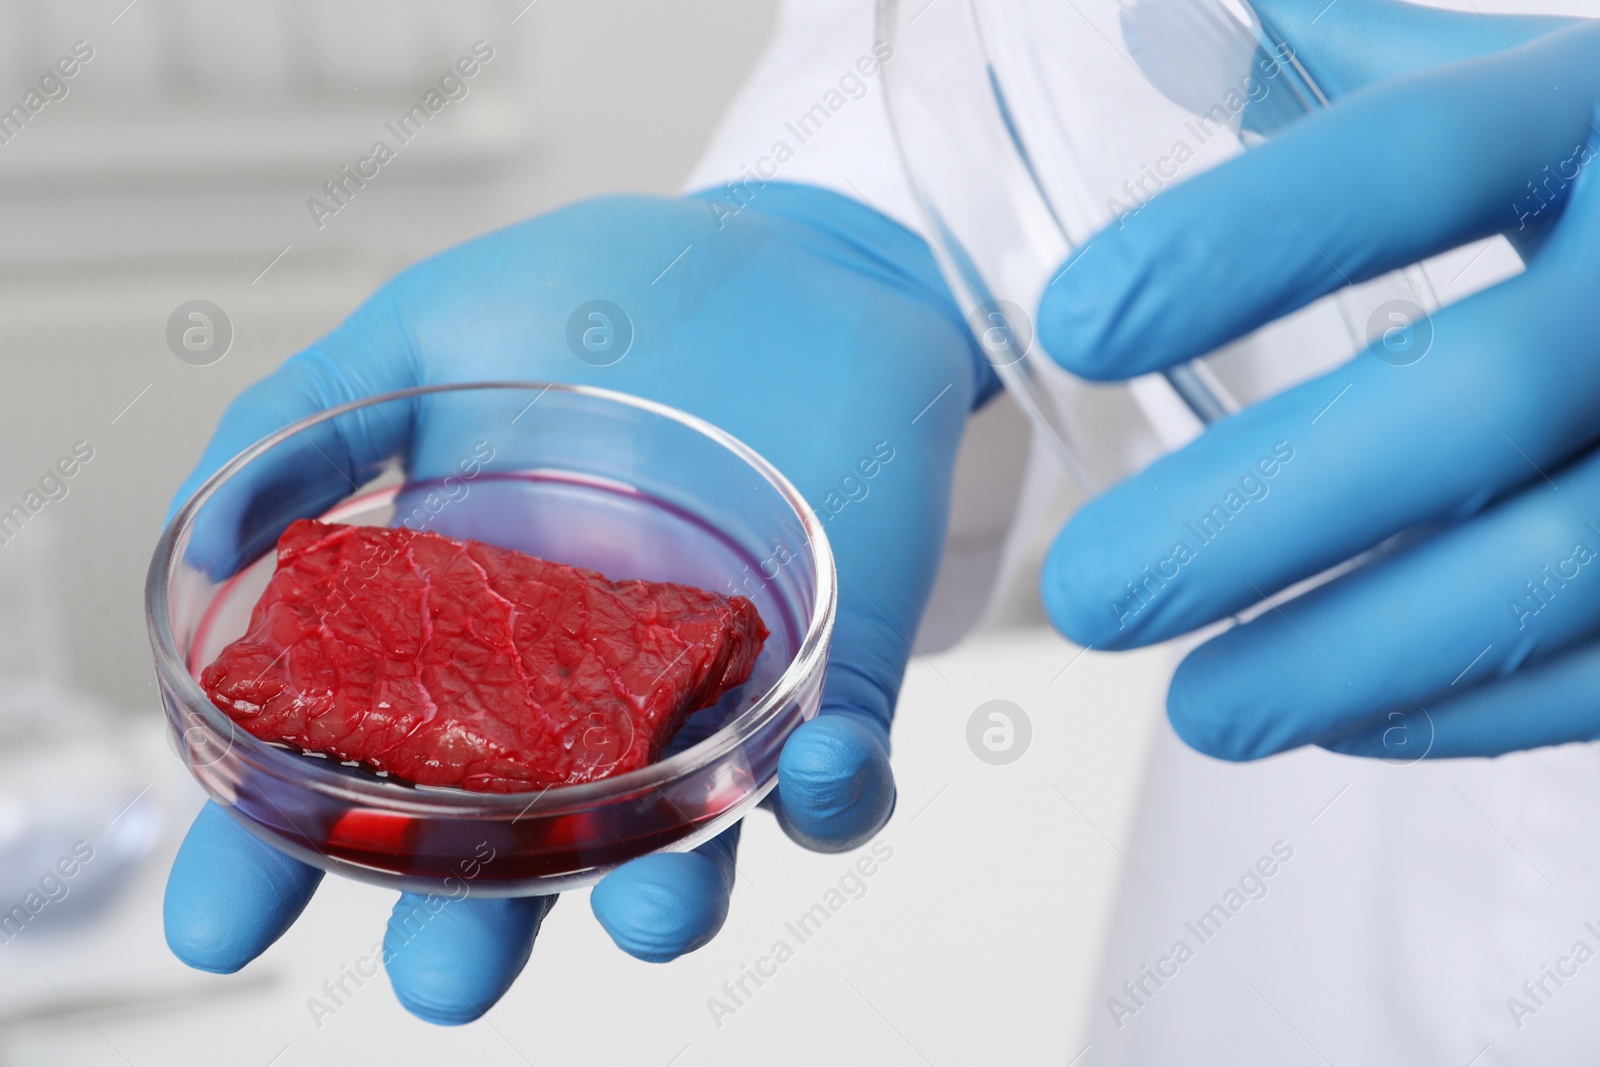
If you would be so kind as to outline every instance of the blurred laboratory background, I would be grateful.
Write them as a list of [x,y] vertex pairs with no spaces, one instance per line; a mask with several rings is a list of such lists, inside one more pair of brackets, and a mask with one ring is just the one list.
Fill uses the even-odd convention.
[[[145,570],[172,496],[230,397],[330,327],[396,269],[456,242],[579,197],[617,190],[676,193],[773,28],[774,0],[91,0],[0,0],[0,107],[0,148],[0,740],[0,913],[36,893],[47,902],[24,926],[0,928],[0,1064],[300,1064],[434,1061],[645,1064],[1065,1062],[1081,1047],[1091,981],[1149,732],[1159,719],[1164,653],[1119,660],[1084,657],[1039,626],[1000,628],[913,666],[897,736],[901,807],[883,836],[896,857],[829,927],[734,1017],[716,1018],[707,1004],[845,873],[851,858],[808,854],[790,845],[763,812],[747,828],[732,917],[714,945],[666,968],[635,962],[610,945],[578,892],[555,909],[524,979],[485,1021],[453,1032],[405,1016],[378,976],[327,1018],[308,1007],[381,937],[390,895],[331,878],[294,931],[248,970],[226,978],[186,971],[164,949],[159,908],[166,865],[201,797],[165,741],[141,608]],[[314,218],[306,204],[481,41],[477,74],[335,214]],[[1034,710],[1034,746],[1052,763],[1025,777],[975,760],[965,740],[972,709],[998,697]],[[216,304],[232,328],[224,356],[176,357],[168,339],[168,317],[193,299]],[[1025,432],[1004,403],[984,416],[990,438]],[[1025,585],[1006,618],[1039,621]]]
[[[52,666],[104,701],[123,704],[146,686],[144,623],[138,606],[148,551],[183,472],[193,462],[227,399],[333,325],[396,269],[467,238],[584,195],[622,190],[675,193],[771,29],[772,2],[531,3],[467,2],[113,0],[91,3],[0,2],[0,101],[16,103],[81,40],[92,55],[26,125],[0,123],[0,307],[0,345],[6,360],[0,419],[0,507],[9,508],[80,439],[95,455],[39,515],[6,554],[36,552],[57,592],[39,606],[52,621],[6,620],[37,636]],[[212,366],[193,366],[173,357],[165,338],[168,314],[191,298],[214,301],[233,323],[232,349]],[[455,99],[404,146],[386,130],[482,40],[493,53]],[[346,165],[354,167],[380,136],[398,145],[396,158],[319,226],[306,205]]]
[[[1033,586],[1042,541],[1010,545],[1009,579],[991,599],[984,587],[1020,496],[1043,538],[1077,500],[1061,477],[1023,484],[1014,456],[1026,448],[1027,426],[1005,397],[977,415],[958,464],[958,491],[978,502],[950,532],[938,598],[946,625],[920,633],[893,732],[899,800],[870,880],[854,877],[854,856],[810,854],[791,844],[764,811],[747,820],[729,922],[712,944],[670,965],[645,964],[618,951],[592,917],[585,892],[568,893],[550,914],[523,978],[481,1022],[449,1030],[407,1016],[380,975],[354,978],[382,935],[393,894],[330,876],[296,927],[249,968],[228,977],[189,971],[167,952],[160,919],[166,868],[203,797],[167,741],[142,613],[145,570],[171,501],[230,398],[331,327],[399,268],[463,240],[580,198],[614,191],[677,193],[776,27],[776,0],[0,0],[0,1065],[293,1067],[361,1063],[573,1064],[1093,1064],[1089,1021],[1112,990],[1101,982],[1115,903],[1148,889],[1138,804],[1172,782],[1182,751],[1161,714],[1174,647],[1112,656],[1073,647],[1046,627]],[[1292,804],[1269,764],[1229,772],[1241,801],[1310,818],[1338,786],[1312,775]],[[1012,763],[989,762],[968,739],[976,714],[997,700],[1032,726]],[[847,899],[773,976],[751,987],[748,969],[828,894]],[[173,312],[197,300],[219,311],[197,349],[173,340]],[[1504,0],[1495,7],[1592,13],[1593,0]],[[380,137],[399,147],[364,183],[348,177]],[[432,90],[443,102],[403,138],[391,128]],[[1200,832],[1192,850],[1230,878],[1235,859]],[[1366,762],[1340,781],[1391,772]]]

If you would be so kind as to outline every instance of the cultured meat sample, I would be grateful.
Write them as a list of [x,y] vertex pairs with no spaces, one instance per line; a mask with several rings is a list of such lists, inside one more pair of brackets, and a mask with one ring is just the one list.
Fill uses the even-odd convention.
[[300,519],[279,539],[277,569],[254,609],[247,631],[202,672],[201,685],[215,704],[255,737],[381,770],[413,783],[503,793],[585,782],[640,768],[660,758],[689,714],[712,705],[748,678],[768,633],[751,601],[672,583],[609,580],[595,571],[552,562],[510,550],[403,528],[338,525]]

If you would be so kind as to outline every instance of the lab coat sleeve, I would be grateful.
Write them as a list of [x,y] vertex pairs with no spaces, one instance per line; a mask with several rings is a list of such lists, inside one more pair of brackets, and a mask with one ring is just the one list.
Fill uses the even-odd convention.
[[[873,0],[783,0],[772,40],[718,125],[706,153],[685,184],[685,191],[718,190],[733,211],[742,203],[759,204],[763,181],[782,181],[818,185],[864,203],[925,237],[921,216],[895,150],[885,95],[885,78],[895,61],[892,46],[877,37]],[[1029,614],[1045,524],[1052,527],[1064,519],[1059,506],[1060,467],[1030,448],[1030,432],[1018,409],[1003,401],[991,405],[965,435],[954,480],[947,542],[935,588],[916,641],[925,653],[951,646],[998,605],[1007,615]]]
[[720,188],[733,205],[744,199],[757,203],[762,181],[784,181],[822,186],[862,202],[919,232],[920,222],[909,186],[904,179],[892,141],[884,87],[885,69],[894,62],[891,47],[877,38],[873,0],[783,0],[772,40],[719,124],[705,155],[692,172],[684,191]]

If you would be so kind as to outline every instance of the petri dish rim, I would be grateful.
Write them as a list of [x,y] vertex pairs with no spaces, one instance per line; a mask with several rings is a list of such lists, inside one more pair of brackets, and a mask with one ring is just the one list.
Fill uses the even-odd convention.
[[[822,664],[837,609],[837,581],[833,555],[825,531],[802,495],[777,468],[744,442],[696,416],[644,398],[597,387],[557,383],[499,380],[428,385],[393,391],[337,405],[290,424],[256,442],[226,462],[181,505],[159,537],[145,585],[146,624],[151,636],[158,679],[206,726],[229,740],[229,749],[264,772],[358,804],[395,811],[455,818],[549,815],[581,810],[593,803],[643,793],[692,774],[738,748],[776,717]],[[426,793],[384,782],[367,782],[253,737],[213,705],[189,671],[172,629],[168,588],[180,537],[188,532],[198,512],[222,484],[260,456],[307,429],[366,407],[423,396],[477,390],[555,391],[615,403],[675,421],[730,452],[762,477],[793,511],[811,547],[816,573],[816,599],[799,647],[780,677],[750,708],[697,744],[635,771],[586,783],[548,788],[527,801],[528,792],[496,794],[430,788]]]

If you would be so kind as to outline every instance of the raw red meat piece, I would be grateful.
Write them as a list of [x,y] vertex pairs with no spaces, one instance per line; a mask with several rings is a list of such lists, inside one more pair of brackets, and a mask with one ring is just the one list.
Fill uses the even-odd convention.
[[389,772],[414,783],[488,792],[512,792],[588,781],[640,768],[658,759],[690,713],[709,706],[747,679],[768,633],[751,601],[669,583],[609,580],[595,571],[555,563],[490,545],[401,528],[338,525],[300,519],[279,539],[277,569],[252,613],[248,630],[201,673],[201,684],[214,703],[254,736]]

